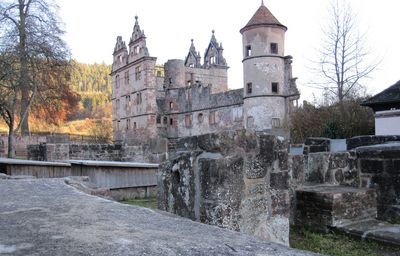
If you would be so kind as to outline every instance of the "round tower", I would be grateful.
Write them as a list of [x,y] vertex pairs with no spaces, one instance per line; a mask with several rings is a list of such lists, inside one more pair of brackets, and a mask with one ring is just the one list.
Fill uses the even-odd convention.
[[243,45],[243,66],[244,88],[244,103],[243,107],[244,121],[244,126],[246,129],[263,130],[282,130],[285,126],[287,120],[288,110],[288,98],[290,94],[290,85],[291,73],[290,69],[291,57],[284,57],[284,46],[286,27],[279,22],[263,3],[248,22],[240,31],[242,35]]

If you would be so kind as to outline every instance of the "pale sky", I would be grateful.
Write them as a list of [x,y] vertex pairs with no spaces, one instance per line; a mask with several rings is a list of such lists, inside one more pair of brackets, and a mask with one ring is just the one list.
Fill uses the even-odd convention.
[[[242,39],[239,30],[243,28],[261,4],[261,0],[158,0],[58,0],[61,15],[67,33],[65,39],[71,50],[74,59],[86,63],[103,62],[111,64],[113,51],[117,36],[122,36],[127,45],[133,29],[135,15],[139,16],[139,23],[147,37],[147,45],[151,56],[157,57],[157,64],[163,64],[169,59],[185,59],[190,46],[190,40],[194,39],[195,48],[203,55],[211,37],[211,32],[214,28],[217,40],[223,44],[225,58],[230,68],[228,72],[229,88],[243,88],[242,61]],[[317,60],[318,47],[323,36],[321,29],[327,20],[328,0],[264,0],[265,4],[278,20],[287,27],[285,47],[285,55],[293,55],[293,76],[298,77],[297,84],[302,94],[301,100],[313,100],[313,94],[318,98],[322,92],[306,86],[313,78],[310,71],[311,60]],[[400,40],[398,12],[400,8],[400,0],[350,0],[353,10],[357,13],[361,31],[367,31],[368,45],[374,57],[382,60],[378,70],[373,73],[371,79],[366,82],[368,93],[375,94],[400,80],[400,65],[397,58],[400,57]]]

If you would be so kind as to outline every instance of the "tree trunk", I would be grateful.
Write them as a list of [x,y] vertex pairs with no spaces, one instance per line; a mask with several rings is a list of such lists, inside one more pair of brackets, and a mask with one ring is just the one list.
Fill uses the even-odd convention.
[[12,124],[9,128],[8,143],[8,158],[15,158],[15,134],[14,129]]
[[[21,131],[22,135],[29,135],[29,110],[27,109],[29,106],[29,94],[28,63],[28,59],[26,49],[26,44],[27,36],[26,25],[25,0],[19,0],[19,15],[20,19],[19,30],[19,54],[20,62],[21,66],[20,73],[19,87],[21,91],[21,109],[20,113]],[[25,112],[27,112],[24,119],[22,120]]]

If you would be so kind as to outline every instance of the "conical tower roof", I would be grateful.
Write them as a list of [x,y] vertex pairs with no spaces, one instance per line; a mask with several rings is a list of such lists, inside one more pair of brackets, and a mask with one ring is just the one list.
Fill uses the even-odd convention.
[[240,32],[242,33],[247,30],[254,27],[263,26],[277,26],[281,27],[285,30],[287,30],[287,27],[281,24],[277,19],[262,2],[261,6],[259,8],[255,13],[253,16],[246,25],[246,26],[241,29]]

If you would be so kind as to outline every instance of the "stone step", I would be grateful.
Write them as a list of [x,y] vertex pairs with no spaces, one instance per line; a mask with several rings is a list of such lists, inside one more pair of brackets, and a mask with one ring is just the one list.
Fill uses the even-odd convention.
[[389,244],[400,246],[400,225],[374,219],[368,219],[357,222],[354,222],[349,224],[338,227],[336,229],[350,235],[358,237],[364,240],[372,240],[384,243]]
[[317,231],[327,232],[330,228],[339,227],[354,222],[372,218],[376,218],[377,213],[376,194],[375,190],[368,188],[360,188],[326,185],[318,185],[316,186],[309,186],[296,190],[296,196],[295,225],[305,227]]

